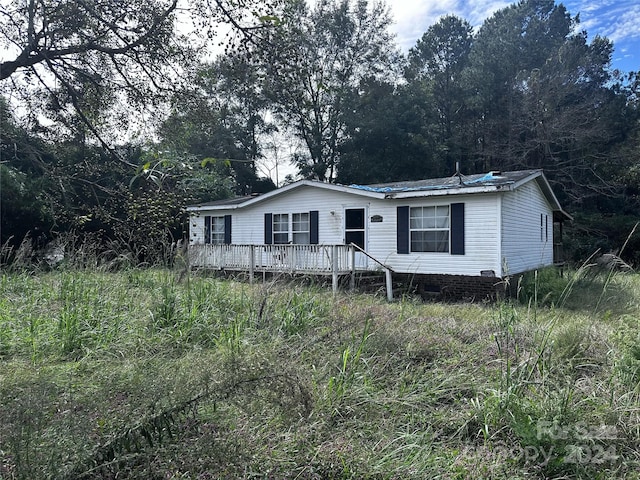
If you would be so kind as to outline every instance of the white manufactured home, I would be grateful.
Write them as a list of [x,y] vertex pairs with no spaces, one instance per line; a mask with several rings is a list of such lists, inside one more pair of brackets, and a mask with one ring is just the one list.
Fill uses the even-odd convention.
[[404,274],[418,278],[424,290],[464,297],[465,292],[487,293],[504,278],[560,262],[560,236],[562,220],[570,218],[562,209],[542,170],[509,171],[417,181],[370,185],[341,185],[302,180],[262,195],[230,199],[190,206],[189,258],[192,266],[253,273],[264,272],[282,272],[341,276],[369,270],[382,270],[390,274]]

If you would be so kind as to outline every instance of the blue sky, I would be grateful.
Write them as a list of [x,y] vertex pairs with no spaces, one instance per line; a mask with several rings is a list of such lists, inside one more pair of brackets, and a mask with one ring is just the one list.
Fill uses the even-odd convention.
[[[636,0],[570,0],[556,3],[563,3],[573,18],[580,13],[580,29],[587,31],[590,40],[597,35],[606,37],[614,43],[615,50],[612,59],[612,68],[617,68],[624,72],[640,71],[640,2]],[[497,10],[514,3],[516,1],[488,0],[386,0],[396,21],[392,28],[396,34],[398,43],[404,52],[413,46],[423,33],[443,15],[452,13],[468,21],[475,27],[480,26],[484,20]]]

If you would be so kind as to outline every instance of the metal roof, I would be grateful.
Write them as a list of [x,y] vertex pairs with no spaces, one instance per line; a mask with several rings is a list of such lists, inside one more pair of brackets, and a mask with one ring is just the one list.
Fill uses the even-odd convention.
[[396,182],[367,185],[350,185],[350,187],[371,192],[385,193],[418,192],[434,190],[454,190],[463,189],[466,187],[473,187],[488,186],[497,187],[513,185],[522,180],[530,176],[540,172],[540,170],[521,170],[523,171],[505,172],[500,172],[494,171],[482,174],[466,175],[455,175],[450,177],[412,181]]
[[220,200],[194,205],[187,207],[187,211],[198,211],[210,209],[228,210],[246,207],[273,197],[304,186],[342,192],[382,199],[389,198],[404,198],[462,194],[469,194],[495,192],[512,190],[529,181],[535,180],[538,184],[554,210],[562,217],[571,219],[570,215],[563,211],[542,171],[543,170],[523,170],[507,172],[492,171],[487,173],[468,175],[457,174],[449,177],[411,181],[393,182],[368,185],[351,185],[347,186],[316,181],[302,180],[285,186],[262,195],[253,195]]

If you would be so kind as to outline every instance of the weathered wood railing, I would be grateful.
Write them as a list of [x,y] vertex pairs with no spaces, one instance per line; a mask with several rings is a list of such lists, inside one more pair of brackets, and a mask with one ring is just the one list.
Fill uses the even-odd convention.
[[356,255],[357,251],[372,259],[386,271],[387,289],[387,295],[390,301],[393,296],[391,288],[391,269],[374,258],[355,245],[318,245],[296,244],[274,245],[200,244],[189,245],[189,261],[191,266],[224,270],[248,272],[251,282],[256,273],[266,272],[279,273],[322,275],[332,275],[332,283],[334,292],[338,287],[338,279],[340,275],[351,275],[352,284],[356,271],[363,268],[356,266]]
[[[371,255],[357,245],[351,242],[350,246],[354,249],[353,252],[358,251],[363,254],[381,267],[385,272],[385,278],[387,294],[388,301],[392,301],[393,297],[393,288],[392,277],[393,269],[389,266],[381,262],[376,258]],[[352,274],[351,281],[353,286],[355,280]]]
[[191,266],[231,270],[262,272],[308,273],[315,274],[331,274],[335,271],[341,274],[348,274],[354,269],[352,252],[354,248],[348,245],[309,245],[297,244],[275,245],[253,245],[197,244],[189,246],[189,257]]

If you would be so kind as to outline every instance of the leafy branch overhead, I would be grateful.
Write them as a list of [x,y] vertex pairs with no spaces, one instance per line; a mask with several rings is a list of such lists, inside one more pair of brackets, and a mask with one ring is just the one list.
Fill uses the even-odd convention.
[[[43,111],[69,128],[72,122],[63,115],[66,109],[79,116],[82,125],[101,140],[101,122],[105,121],[104,113],[112,110],[121,99],[129,116],[160,100],[164,94],[182,89],[185,73],[201,54],[211,47],[213,39],[224,25],[232,25],[230,41],[256,42],[261,29],[274,22],[269,17],[272,7],[268,0],[257,5],[248,0],[133,0],[125,2],[118,0],[91,1],[81,0],[22,0],[0,5],[0,44],[6,53],[0,64],[0,80],[10,81],[9,87],[29,104],[33,102],[33,94],[38,93],[45,101]],[[193,36],[192,30],[204,35]]]
[[133,56],[151,53],[149,46],[159,46],[170,35],[171,19],[177,7],[177,0],[163,3],[155,2],[115,2],[108,5],[82,1],[74,2],[67,1],[46,3],[31,0],[14,4],[3,11],[3,16],[19,20],[13,24],[13,31],[4,31],[6,39],[21,50],[14,60],[5,61],[1,63],[0,79],[7,79],[19,69],[25,69],[44,62],[51,67],[73,67],[74,60],[78,60],[78,55],[92,52],[103,55],[117,64],[117,58],[130,52]]

